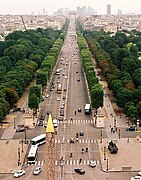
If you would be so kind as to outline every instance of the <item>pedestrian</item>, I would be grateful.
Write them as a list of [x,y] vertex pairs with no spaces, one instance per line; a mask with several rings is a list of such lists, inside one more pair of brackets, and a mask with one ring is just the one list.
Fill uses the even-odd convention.
[[86,152],[88,152],[88,148],[86,148]]
[[84,154],[84,149],[82,147],[82,154]]
[[76,114],[76,109],[75,111],[75,116]]
[[127,143],[129,143],[129,137],[127,140]]
[[70,157],[72,157],[72,153],[70,153]]
[[79,165],[82,161],[82,158],[79,159]]

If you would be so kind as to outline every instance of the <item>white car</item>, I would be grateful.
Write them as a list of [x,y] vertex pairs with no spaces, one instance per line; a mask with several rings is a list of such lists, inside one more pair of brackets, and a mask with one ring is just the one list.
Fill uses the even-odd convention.
[[138,176],[141,176],[141,171],[139,171],[138,174]]
[[58,96],[57,101],[60,101],[60,97],[59,98]]
[[34,175],[39,175],[41,172],[42,168],[40,167],[36,167],[33,172]]
[[67,76],[65,76],[65,79],[67,79]]
[[141,180],[141,176],[134,176],[136,177],[131,177],[131,180]]
[[17,178],[24,175],[25,174],[25,170],[18,170],[14,173],[14,177]]
[[49,96],[49,94],[45,94],[47,95],[44,97],[48,98]]
[[96,161],[94,160],[90,160],[89,162],[89,166],[92,167],[96,167]]

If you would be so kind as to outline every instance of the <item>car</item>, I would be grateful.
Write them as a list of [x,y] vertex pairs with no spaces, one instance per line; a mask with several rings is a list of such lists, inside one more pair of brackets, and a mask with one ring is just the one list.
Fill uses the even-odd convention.
[[25,127],[18,127],[16,130],[16,132],[24,132],[25,131]]
[[141,176],[141,171],[140,172],[139,170],[138,175]]
[[70,138],[69,142],[72,143],[74,143],[74,138]]
[[141,176],[134,176],[136,177],[131,177],[131,180],[141,180]]
[[134,126],[130,126],[126,128],[126,131],[136,131],[136,127]]
[[90,160],[89,162],[89,166],[92,167],[96,167],[96,161],[94,160]]
[[53,88],[50,88],[50,91],[53,91]]
[[65,79],[67,79],[67,76],[65,76]]
[[62,73],[63,77],[65,74],[66,73]]
[[39,175],[41,173],[42,169],[41,167],[36,167],[33,172],[34,175]]
[[67,88],[64,88],[65,93],[67,90]]
[[57,83],[60,83],[59,79],[58,81],[57,79]]
[[21,108],[17,107],[16,106],[13,110],[13,112],[16,112],[21,111]]
[[53,124],[54,128],[57,128],[59,126],[57,125],[59,124],[55,123]]
[[40,120],[44,120],[46,118],[42,115],[41,114]]
[[62,99],[66,99],[66,97],[67,96],[63,95]]
[[62,105],[61,104],[60,109],[64,109],[64,105]]
[[80,79],[77,79],[78,82],[80,82]]
[[43,126],[43,121],[39,120],[37,124],[39,126]]
[[79,106],[78,111],[79,112],[81,112],[81,108]]
[[80,136],[84,136],[84,131],[80,131],[79,134]]
[[60,101],[60,97],[59,98],[58,96],[57,101]]
[[48,98],[49,96],[49,94],[45,94],[47,95],[44,97]]
[[14,173],[14,177],[17,178],[23,176],[25,174],[25,170],[18,170]]
[[63,121],[63,116],[59,116],[58,119],[59,121]]
[[78,71],[75,72],[78,73]]
[[63,101],[60,103],[63,105],[65,105],[65,102]]
[[64,116],[64,110],[60,110],[60,116]]
[[75,168],[75,170],[74,168],[75,172],[81,175],[85,174],[85,171],[84,170],[79,168]]

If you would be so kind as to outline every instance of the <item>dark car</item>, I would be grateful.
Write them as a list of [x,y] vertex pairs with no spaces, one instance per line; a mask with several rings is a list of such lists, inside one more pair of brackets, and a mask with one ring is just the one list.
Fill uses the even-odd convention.
[[73,170],[76,170],[74,171],[81,175],[85,174],[85,171],[83,169],[77,168]]
[[60,110],[60,116],[64,116],[64,110]]
[[77,79],[78,82],[80,82],[80,79]]
[[21,111],[21,108],[17,107],[13,109],[13,112],[16,112]]
[[41,114],[40,120],[44,120],[46,118],[42,115]]
[[126,128],[126,131],[136,131],[136,127],[134,126],[130,126]]
[[70,138],[69,142],[72,143],[74,143],[74,138]]

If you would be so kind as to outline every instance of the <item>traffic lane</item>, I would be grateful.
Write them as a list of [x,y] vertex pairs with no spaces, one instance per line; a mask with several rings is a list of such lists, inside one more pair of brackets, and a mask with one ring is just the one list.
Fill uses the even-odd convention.
[[[90,165],[84,165],[86,166],[80,165],[76,165],[72,167],[70,166],[65,166],[65,173],[66,171],[65,175],[64,180],[73,179],[71,180],[76,180],[80,179],[83,180],[87,179],[92,180],[101,180],[106,179],[107,176],[108,178],[108,175],[102,172],[97,170],[99,168],[95,167],[97,168],[92,168],[88,166]],[[73,170],[76,168],[83,168],[81,169],[85,170],[85,174],[84,175],[80,175]]]

